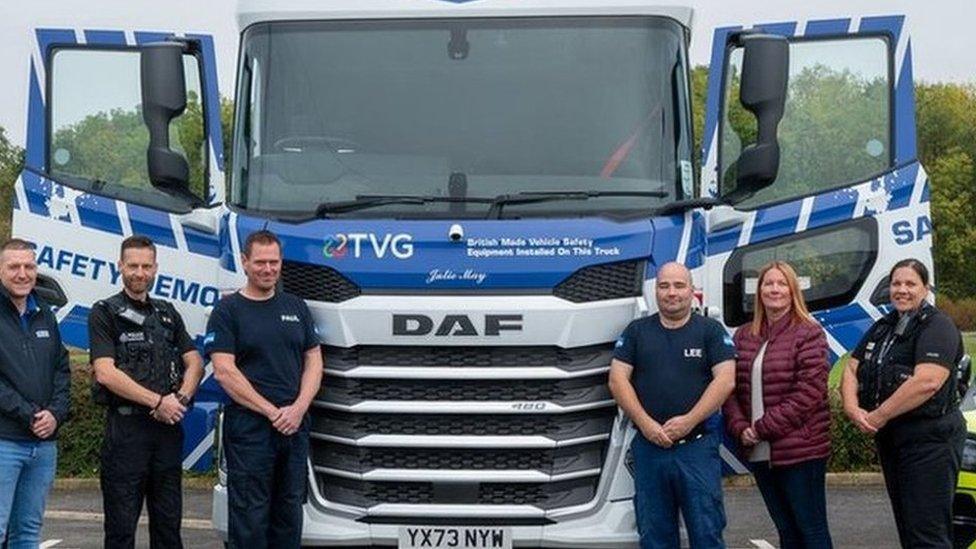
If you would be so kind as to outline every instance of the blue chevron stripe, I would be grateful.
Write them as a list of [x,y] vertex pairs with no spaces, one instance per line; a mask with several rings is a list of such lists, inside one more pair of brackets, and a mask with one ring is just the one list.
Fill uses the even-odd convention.
[[751,234],[750,243],[754,243],[791,234],[795,232],[803,200],[796,200],[762,209],[757,212],[753,230]]
[[86,350],[89,346],[89,338],[87,322],[91,309],[80,305],[75,305],[64,318],[60,324],[60,330],[63,342],[70,346]]
[[838,19],[830,19],[809,21],[806,26],[803,36],[825,36],[846,34],[849,30],[851,20],[848,18],[842,18]]
[[853,303],[846,306],[813,314],[817,320],[843,347],[849,351],[854,348],[873,323],[873,319],[859,303]]
[[787,37],[791,37],[795,35],[797,25],[797,21],[792,21],[786,22],[765,23],[754,26],[766,33],[779,35]]
[[157,210],[134,204],[125,204],[128,211],[131,228],[134,234],[140,234],[148,237],[158,245],[162,245],[173,248],[177,248],[176,238],[173,232],[168,214],[161,212]]
[[122,46],[126,45],[126,40],[124,32],[120,31],[100,30],[85,30],[84,32],[86,43],[90,44],[117,45]]

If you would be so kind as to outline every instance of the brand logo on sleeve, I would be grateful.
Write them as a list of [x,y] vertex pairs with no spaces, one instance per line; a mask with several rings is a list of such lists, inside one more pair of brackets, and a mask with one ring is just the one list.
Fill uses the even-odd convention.
[[684,351],[684,358],[702,358],[702,348],[685,348]]

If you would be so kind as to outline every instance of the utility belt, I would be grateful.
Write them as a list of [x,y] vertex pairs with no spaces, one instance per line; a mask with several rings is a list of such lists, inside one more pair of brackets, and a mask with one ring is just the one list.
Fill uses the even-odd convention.
[[146,407],[138,405],[113,405],[108,407],[109,412],[115,414],[122,416],[149,416],[151,411]]

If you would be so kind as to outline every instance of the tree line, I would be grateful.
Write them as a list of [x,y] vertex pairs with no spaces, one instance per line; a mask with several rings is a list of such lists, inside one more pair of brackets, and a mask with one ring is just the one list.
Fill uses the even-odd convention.
[[[957,302],[969,302],[976,310],[976,276],[972,271],[976,254],[976,84],[939,83],[916,84],[917,129],[919,158],[930,176],[936,274],[939,294]],[[798,121],[794,130],[787,124],[781,130],[784,153],[783,185],[778,185],[777,193],[810,177],[844,180],[856,159],[845,153],[864,141],[868,120],[848,124],[857,131],[837,132],[836,120],[854,120],[864,115],[851,108],[853,96],[876,98],[883,96],[876,82],[862,82],[848,74],[818,75],[808,78],[809,86],[800,77],[791,92],[801,96],[794,113],[787,113]],[[95,170],[101,179],[138,186],[146,186],[145,177],[130,168],[143,163],[148,136],[137,109],[94,114],[54,133],[54,149],[62,147],[73,152],[69,161],[58,168],[74,174]],[[187,156],[191,169],[191,187],[202,194],[205,143],[199,98],[190,96],[186,112],[173,127],[172,141]],[[23,165],[23,150],[12,143],[0,127],[0,236],[9,236],[13,184]],[[708,68],[700,65],[692,71],[693,119],[698,151],[703,130]],[[221,116],[226,161],[230,162],[230,134],[233,110],[232,101],[221,99]],[[750,138],[749,124],[742,112],[730,112],[730,124],[736,127],[743,146]],[[823,150],[819,155],[805,155],[805,162],[790,163],[788,149],[809,150],[812,146]],[[832,135],[812,143],[811,136]],[[817,93],[802,94],[817,85]],[[809,131],[810,126],[823,131]]]

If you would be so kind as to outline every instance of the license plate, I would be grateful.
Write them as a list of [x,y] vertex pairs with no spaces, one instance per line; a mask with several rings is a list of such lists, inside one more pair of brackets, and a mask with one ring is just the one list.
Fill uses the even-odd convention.
[[460,527],[438,526],[403,526],[399,528],[398,549],[512,549],[512,534],[510,528],[500,527]]

